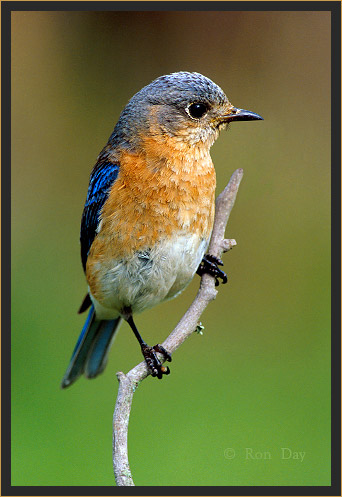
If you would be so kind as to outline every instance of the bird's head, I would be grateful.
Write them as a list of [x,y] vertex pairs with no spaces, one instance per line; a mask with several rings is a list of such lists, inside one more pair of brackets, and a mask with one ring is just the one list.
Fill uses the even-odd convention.
[[138,146],[146,138],[160,142],[164,140],[176,150],[187,150],[195,148],[204,148],[208,150],[218,136],[220,130],[226,127],[230,122],[240,120],[254,120],[263,119],[258,114],[237,108],[232,105],[221,88],[208,78],[198,73],[182,72],[177,72],[157,78],[133,96],[123,111],[112,135],[117,140],[123,139],[129,146]]

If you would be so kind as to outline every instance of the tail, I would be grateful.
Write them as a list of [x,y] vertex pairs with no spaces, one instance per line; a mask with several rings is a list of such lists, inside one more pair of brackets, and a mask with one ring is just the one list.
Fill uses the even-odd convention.
[[122,319],[121,317],[111,320],[104,320],[96,321],[94,307],[92,304],[88,316],[77,342],[68,367],[61,384],[61,388],[65,388],[71,385],[83,372],[87,378],[93,378],[102,373],[106,365],[109,351]]

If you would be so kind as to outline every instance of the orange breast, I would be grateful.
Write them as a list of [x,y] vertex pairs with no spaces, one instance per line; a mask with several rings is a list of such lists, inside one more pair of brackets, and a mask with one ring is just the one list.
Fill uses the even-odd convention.
[[172,235],[177,232],[189,232],[198,234],[199,239],[208,239],[211,233],[214,215],[214,201],[216,181],[215,173],[209,152],[202,157],[192,158],[191,153],[185,154],[176,150],[170,137],[170,143],[166,146],[150,139],[145,142],[144,154],[121,154],[119,174],[103,207],[101,218],[101,227],[93,243],[88,257],[87,268],[88,282],[91,277],[93,265],[113,259],[129,258],[134,252],[154,246],[159,240]]

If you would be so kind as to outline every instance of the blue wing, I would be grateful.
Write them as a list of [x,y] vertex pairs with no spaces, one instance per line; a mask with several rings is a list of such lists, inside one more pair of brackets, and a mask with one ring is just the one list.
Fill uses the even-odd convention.
[[95,237],[101,211],[109,193],[111,187],[118,176],[119,168],[119,164],[114,164],[108,161],[96,163],[91,174],[87,197],[82,217],[80,237],[81,245],[81,252],[82,264],[85,271],[88,254],[91,246]]

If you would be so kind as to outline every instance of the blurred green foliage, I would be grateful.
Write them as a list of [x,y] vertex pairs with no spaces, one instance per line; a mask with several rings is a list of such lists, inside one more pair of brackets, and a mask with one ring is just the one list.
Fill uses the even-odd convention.
[[[12,469],[12,485],[114,485],[111,457],[112,416],[117,390],[116,370],[127,371],[141,360],[139,348],[128,326],[123,324],[104,374],[92,382],[82,378],[66,392],[58,388],[85,317],[75,313],[86,290],[79,254],[79,225],[91,169],[127,100],[138,90],[159,75],[181,70],[198,71],[219,83],[234,105],[262,114],[265,122],[235,123],[219,139],[212,152],[221,191],[236,167],[244,167],[245,174],[231,218],[227,236],[236,239],[239,245],[223,258],[230,282],[203,314],[204,336],[194,335],[174,356],[170,376],[160,382],[148,377],[135,394],[129,432],[129,456],[136,485],[330,485],[330,15],[320,12],[21,12],[12,13]],[[196,278],[180,298],[137,316],[138,327],[149,344],[163,341],[194,297],[200,280]],[[281,447],[306,453],[303,460],[281,459]],[[246,447],[262,454],[260,459],[246,458]]]

